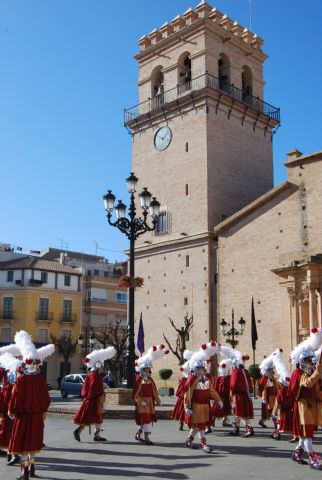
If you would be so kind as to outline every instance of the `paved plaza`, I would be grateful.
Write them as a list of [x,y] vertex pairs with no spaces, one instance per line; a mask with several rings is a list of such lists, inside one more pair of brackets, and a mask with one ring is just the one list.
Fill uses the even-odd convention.
[[[287,442],[288,437],[280,441],[275,441],[270,438],[270,429],[264,430],[258,426],[259,403],[256,401],[255,437],[247,439],[228,436],[229,428],[218,427],[212,434],[208,435],[208,443],[214,449],[209,456],[198,449],[188,450],[183,445],[188,431],[178,432],[178,423],[167,420],[160,420],[153,428],[152,438],[155,442],[155,446],[146,446],[135,441],[133,436],[137,428],[132,420],[106,419],[103,433],[109,440],[104,444],[94,443],[87,429],[82,433],[82,443],[77,443],[73,438],[72,434],[73,426],[68,415],[48,415],[46,423],[45,440],[46,446],[38,458],[37,473],[40,478],[65,480],[69,479],[80,480],[114,478],[120,480],[132,478],[141,479],[196,480],[233,479],[289,479],[318,478],[322,477],[322,472],[314,471],[307,466],[300,466],[290,460],[293,445]],[[1,459],[0,480],[15,479],[18,471],[18,467],[6,467],[4,459]],[[319,434],[315,442],[317,451],[322,452],[321,434]]]

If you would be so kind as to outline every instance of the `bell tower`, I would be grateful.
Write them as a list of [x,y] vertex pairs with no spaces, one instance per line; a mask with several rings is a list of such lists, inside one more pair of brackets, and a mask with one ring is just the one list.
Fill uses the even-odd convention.
[[[133,144],[132,168],[140,182],[139,189],[147,186],[157,197],[161,204],[161,212],[156,231],[140,237],[136,245],[136,274],[145,277],[145,285],[136,295],[136,319],[142,310],[147,346],[163,340],[163,332],[175,344],[176,333],[169,323],[170,316],[178,327],[182,326],[185,314],[194,315],[194,325],[190,333],[189,348],[196,348],[208,338],[216,339],[216,240],[213,232],[216,225],[273,187],[272,134],[279,122],[279,109],[263,101],[263,62],[267,57],[262,50],[263,40],[202,0],[194,9],[190,9],[139,39],[140,50],[136,56],[139,67],[138,91],[140,104],[125,111],[125,124],[132,134]],[[172,356],[174,369],[178,362]]]

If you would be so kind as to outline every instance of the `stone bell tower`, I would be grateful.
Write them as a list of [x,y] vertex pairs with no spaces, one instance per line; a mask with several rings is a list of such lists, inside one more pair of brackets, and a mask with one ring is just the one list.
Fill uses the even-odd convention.
[[[273,187],[272,147],[272,132],[279,122],[279,110],[263,101],[263,62],[267,58],[262,50],[263,40],[202,0],[198,5],[139,39],[140,52],[135,56],[139,66],[139,105],[125,111],[125,124],[132,134],[133,142],[132,168],[139,181],[139,192],[145,185],[161,202],[161,212],[156,231],[141,237],[136,244],[136,274],[145,277],[145,286],[136,293],[136,320],[142,310],[146,345],[164,341],[163,332],[175,347],[176,333],[169,323],[170,316],[178,327],[182,326],[185,314],[195,316],[188,344],[189,349],[197,348],[206,339],[216,339],[216,244],[213,231],[215,225]],[[171,367],[176,368],[177,360],[172,356]]]

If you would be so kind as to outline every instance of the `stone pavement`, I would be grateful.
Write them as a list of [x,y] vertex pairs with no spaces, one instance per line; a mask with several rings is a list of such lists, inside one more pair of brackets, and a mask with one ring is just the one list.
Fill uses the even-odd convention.
[[[104,444],[94,443],[87,429],[82,434],[82,442],[78,443],[73,439],[72,432],[74,428],[68,415],[48,415],[46,422],[45,440],[46,446],[38,458],[37,473],[42,479],[77,480],[100,480],[110,478],[120,480],[132,478],[146,480],[154,479],[183,480],[248,479],[255,480],[296,480],[322,477],[322,472],[313,471],[307,466],[301,466],[291,461],[290,457],[294,446],[287,442],[287,435],[283,440],[275,441],[270,438],[270,429],[264,430],[258,426],[259,402],[255,401],[257,418],[254,422],[256,436],[248,439],[227,436],[229,429],[218,426],[212,434],[208,435],[208,443],[213,447],[213,451],[209,456],[198,449],[190,450],[183,447],[188,431],[178,432],[178,423],[167,420],[161,420],[154,425],[152,435],[155,445],[149,447],[134,441],[136,427],[133,420],[118,419],[105,420],[104,434],[109,440]],[[0,480],[14,479],[18,471],[17,467],[5,467],[4,459],[0,459]],[[319,433],[315,445],[318,452],[322,451],[321,436]]]

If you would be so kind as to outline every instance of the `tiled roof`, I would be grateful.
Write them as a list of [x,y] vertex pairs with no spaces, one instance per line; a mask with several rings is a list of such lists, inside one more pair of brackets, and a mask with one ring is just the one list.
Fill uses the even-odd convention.
[[31,256],[24,256],[26,257],[0,262],[0,270],[5,270],[12,269],[10,270],[27,269],[31,269],[56,272],[72,274],[77,275],[82,275],[78,269],[63,265],[57,261],[45,260],[37,257]]

